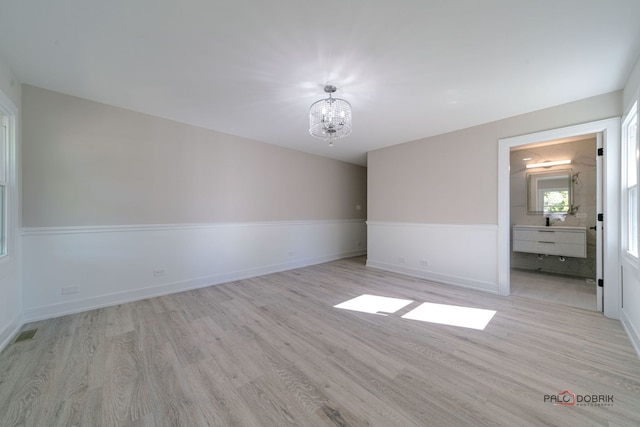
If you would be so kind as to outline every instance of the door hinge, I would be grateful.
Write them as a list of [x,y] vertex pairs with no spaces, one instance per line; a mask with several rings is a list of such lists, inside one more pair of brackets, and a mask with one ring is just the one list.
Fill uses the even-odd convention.
[[600,212],[597,216],[597,220],[601,222],[603,222],[604,218],[604,215],[601,213]]
[[603,156],[604,154],[604,149],[602,148],[598,148],[597,151],[597,156]]
[[599,287],[603,287],[603,279],[598,279],[598,285]]

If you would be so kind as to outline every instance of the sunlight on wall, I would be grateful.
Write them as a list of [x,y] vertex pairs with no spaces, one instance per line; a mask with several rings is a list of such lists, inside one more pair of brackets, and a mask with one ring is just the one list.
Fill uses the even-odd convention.
[[[432,323],[454,326],[469,328],[479,330],[484,330],[497,311],[482,309],[424,302],[400,318],[421,321]],[[386,316],[387,315],[379,312],[390,313],[394,313],[414,302],[410,300],[364,294],[334,306],[336,308]]]

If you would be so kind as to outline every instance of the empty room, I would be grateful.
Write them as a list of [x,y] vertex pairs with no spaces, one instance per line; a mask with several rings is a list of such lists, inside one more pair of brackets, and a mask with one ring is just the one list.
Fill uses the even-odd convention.
[[0,0],[0,426],[435,426],[640,425],[640,212],[639,181],[640,4],[637,0],[443,1],[194,1]]

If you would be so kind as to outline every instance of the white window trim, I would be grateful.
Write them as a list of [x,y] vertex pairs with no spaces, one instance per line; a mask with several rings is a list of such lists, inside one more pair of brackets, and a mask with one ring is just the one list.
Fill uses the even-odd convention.
[[17,239],[18,235],[20,209],[19,207],[20,203],[18,191],[19,164],[18,163],[18,109],[8,97],[0,90],[0,113],[7,118],[8,131],[6,143],[6,167],[5,171],[6,187],[7,192],[6,196],[5,217],[5,250],[4,254],[0,255],[0,267],[4,270],[14,263],[18,256],[18,243]]
[[[621,210],[622,218],[621,224],[622,228],[621,233],[623,238],[621,240],[622,245],[621,250],[622,255],[627,258],[629,262],[637,266],[640,261],[638,250],[636,253],[630,252],[628,247],[629,235],[628,237],[629,229],[628,213],[630,208],[629,203],[627,180],[628,150],[627,141],[628,143],[628,127],[630,122],[635,118],[638,125],[638,101],[636,100],[631,106],[628,111],[623,117],[621,129],[622,152],[621,159],[621,200],[623,205]],[[636,249],[640,249],[640,196],[639,192],[640,176],[640,163],[636,156],[636,222],[637,232],[635,237],[636,245]],[[640,150],[640,141],[638,133],[639,127],[636,125],[636,147]]]

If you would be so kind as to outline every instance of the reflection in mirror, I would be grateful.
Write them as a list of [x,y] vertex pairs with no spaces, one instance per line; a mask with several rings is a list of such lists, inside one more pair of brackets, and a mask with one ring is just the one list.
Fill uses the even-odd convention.
[[570,211],[572,203],[572,170],[560,170],[544,172],[527,173],[527,198],[528,212],[531,214],[558,214],[562,213],[566,214]]

